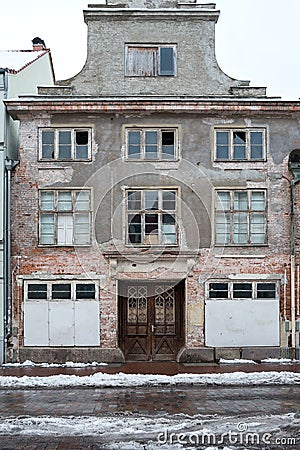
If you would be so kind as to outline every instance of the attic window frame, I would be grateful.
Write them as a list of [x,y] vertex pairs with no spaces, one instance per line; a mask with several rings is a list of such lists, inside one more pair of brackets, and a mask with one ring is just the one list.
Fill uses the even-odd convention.
[[[69,161],[80,162],[91,161],[91,128],[87,127],[46,127],[42,128],[39,128],[39,161]],[[59,157],[59,150],[60,146],[59,141],[59,132],[71,132],[71,158],[65,158]],[[87,132],[88,134],[87,151],[88,153],[86,158],[76,158],[76,148],[77,147],[76,140],[76,132]],[[53,157],[43,157],[43,132],[54,132],[54,139],[53,148],[54,152]]]
[[[170,77],[177,77],[177,44],[165,44],[125,44],[125,77],[144,78]],[[133,48],[140,49],[145,51],[152,49],[154,57],[152,61],[153,65],[148,73],[135,73],[134,69],[135,68],[131,66],[129,56],[130,49],[135,49]],[[167,48],[172,49],[173,53],[173,70],[168,71],[161,68],[161,49],[165,49]],[[144,70],[146,72],[145,67]]]

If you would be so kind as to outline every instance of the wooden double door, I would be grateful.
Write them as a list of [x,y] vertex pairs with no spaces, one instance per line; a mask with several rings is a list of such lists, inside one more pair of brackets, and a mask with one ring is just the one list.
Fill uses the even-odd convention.
[[123,350],[126,360],[130,361],[165,361],[176,360],[177,353],[184,343],[184,281],[176,284],[170,282],[158,283],[120,283],[119,296],[119,346]]

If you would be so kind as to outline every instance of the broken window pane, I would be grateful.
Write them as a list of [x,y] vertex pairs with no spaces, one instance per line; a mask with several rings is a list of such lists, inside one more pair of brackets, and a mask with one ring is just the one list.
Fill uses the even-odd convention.
[[42,131],[42,158],[49,159],[54,159],[54,131]]
[[72,149],[71,138],[71,131],[59,131],[59,138],[58,136],[59,141],[59,145],[58,158],[61,159],[71,159],[72,154],[71,149]]
[[174,159],[175,153],[175,135],[174,131],[162,131],[162,159]]
[[145,214],[145,244],[151,245],[155,245],[159,244],[158,231],[158,214]]
[[246,157],[246,132],[242,131],[236,131],[234,132],[233,133],[233,159],[245,159]]
[[88,154],[88,131],[75,131],[75,159],[87,159],[89,155]]
[[174,53],[174,48],[172,47],[161,47],[160,50],[160,66],[159,75],[169,76],[173,76],[175,74]]

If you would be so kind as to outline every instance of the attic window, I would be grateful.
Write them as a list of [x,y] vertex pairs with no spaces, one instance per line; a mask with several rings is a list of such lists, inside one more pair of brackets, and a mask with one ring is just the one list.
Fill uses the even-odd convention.
[[125,52],[125,75],[133,77],[146,77],[169,76],[176,76],[176,45],[156,45],[152,46],[138,45],[126,45]]

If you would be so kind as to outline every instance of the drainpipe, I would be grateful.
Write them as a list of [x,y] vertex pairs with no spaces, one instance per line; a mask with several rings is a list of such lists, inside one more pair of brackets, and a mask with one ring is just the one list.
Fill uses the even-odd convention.
[[291,209],[290,249],[290,256],[291,278],[291,316],[292,352],[292,358],[295,359],[296,357],[296,309],[295,292],[296,288],[295,279],[295,215],[294,194],[295,186],[300,180],[300,163],[289,162],[289,169],[294,177],[290,182]]
[[[4,219],[3,217],[4,225],[4,265],[3,269],[4,277],[4,341],[3,356],[4,362],[7,362],[8,341],[10,336],[11,328],[11,253],[11,246],[10,242],[11,238],[11,216],[10,212],[11,204],[11,171],[18,165],[19,161],[14,161],[8,158],[7,139],[8,139],[7,120],[7,114],[5,111],[4,118],[4,147],[3,151],[4,161]],[[5,71],[4,88],[5,92],[4,97],[7,98],[8,84],[8,75]]]
[[290,183],[291,203],[291,253],[290,257],[291,279],[291,323],[292,343],[291,341],[292,347],[292,359],[295,359],[296,355],[296,327],[295,304],[295,223],[294,200],[294,193],[295,181],[293,178]]

